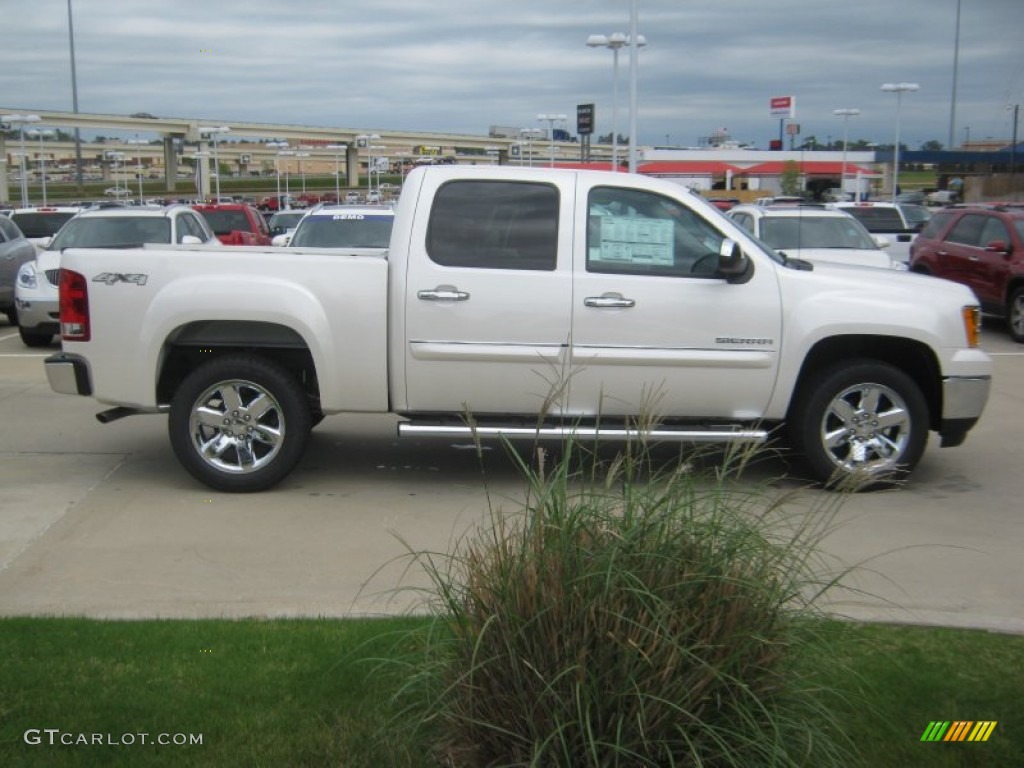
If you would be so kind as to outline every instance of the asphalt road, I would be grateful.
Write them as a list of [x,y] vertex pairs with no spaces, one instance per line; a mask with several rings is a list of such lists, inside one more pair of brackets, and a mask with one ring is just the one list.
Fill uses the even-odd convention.
[[[113,618],[367,615],[414,610],[430,599],[428,580],[409,552],[451,552],[458,539],[499,509],[514,509],[524,485],[499,447],[486,452],[482,464],[471,447],[461,443],[398,441],[392,417],[332,416],[316,429],[301,466],[277,489],[258,495],[218,494],[196,483],[178,466],[167,441],[165,416],[139,416],[102,426],[93,417],[102,407],[90,399],[56,395],[47,386],[41,360],[54,350],[29,350],[0,318],[0,615],[76,615]],[[833,593],[827,605],[838,614],[863,619],[981,627],[1024,633],[1024,527],[1019,436],[1024,412],[1024,348],[1011,342],[998,324],[986,325],[982,344],[995,357],[996,375],[988,410],[963,447],[940,450],[934,438],[909,485],[896,491],[857,495],[835,508],[836,494],[801,490],[791,506],[829,519],[833,528],[823,541],[827,570],[852,569],[843,582],[851,589]],[[797,488],[781,461],[769,458],[745,474],[743,483],[771,483],[780,490]]]

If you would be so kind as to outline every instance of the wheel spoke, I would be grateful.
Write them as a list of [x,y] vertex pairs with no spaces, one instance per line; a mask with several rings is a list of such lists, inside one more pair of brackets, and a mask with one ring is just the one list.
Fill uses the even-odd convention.
[[878,429],[888,429],[894,427],[905,427],[909,420],[909,416],[905,409],[895,407],[883,413],[877,414]]
[[830,410],[836,416],[845,424],[849,423],[856,413],[856,409],[848,402],[843,399],[839,398],[832,402]]
[[243,408],[242,400],[239,383],[235,382],[233,383],[225,383],[220,390],[220,394],[224,402],[225,410],[228,413],[239,411]]
[[872,386],[866,386],[861,392],[860,409],[865,412],[872,414],[877,412],[882,395],[878,387]]
[[265,414],[275,406],[274,401],[263,392],[260,392],[254,400],[252,400],[246,408],[246,412],[256,421],[260,420]]
[[205,406],[200,406],[195,410],[194,414],[199,425],[219,430],[223,426],[224,412]]

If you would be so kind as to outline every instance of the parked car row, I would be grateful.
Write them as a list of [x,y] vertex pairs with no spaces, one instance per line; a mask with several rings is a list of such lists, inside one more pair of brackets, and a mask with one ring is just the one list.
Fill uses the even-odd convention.
[[88,208],[34,209],[23,218],[34,235],[47,234],[32,241],[18,228],[16,216],[0,216],[0,308],[18,328],[22,341],[29,347],[47,346],[60,331],[58,300],[60,253],[67,248],[131,248],[149,244],[286,245],[296,227],[305,217],[312,220],[301,232],[299,244],[308,246],[384,253],[388,247],[394,214],[388,206],[324,206],[274,213],[269,222],[254,206],[236,203],[208,205],[128,206],[111,203]]

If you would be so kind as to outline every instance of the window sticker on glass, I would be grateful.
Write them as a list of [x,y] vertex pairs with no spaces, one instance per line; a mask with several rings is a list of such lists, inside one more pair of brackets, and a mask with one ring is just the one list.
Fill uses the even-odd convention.
[[591,249],[591,260],[624,264],[672,266],[674,262],[673,245],[673,221],[665,219],[655,219],[638,217],[605,215],[599,217],[600,229],[597,247]]

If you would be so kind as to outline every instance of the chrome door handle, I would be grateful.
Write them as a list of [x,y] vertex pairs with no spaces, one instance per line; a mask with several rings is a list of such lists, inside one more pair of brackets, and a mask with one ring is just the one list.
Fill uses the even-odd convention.
[[441,285],[433,289],[417,291],[417,298],[421,300],[430,301],[440,301],[457,302],[469,300],[470,296],[468,292],[459,291],[455,286],[445,285]]
[[603,308],[631,308],[635,306],[635,300],[623,297],[620,293],[610,293],[599,296],[584,298],[584,305],[588,307]]

